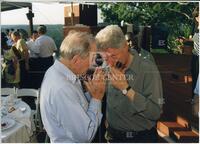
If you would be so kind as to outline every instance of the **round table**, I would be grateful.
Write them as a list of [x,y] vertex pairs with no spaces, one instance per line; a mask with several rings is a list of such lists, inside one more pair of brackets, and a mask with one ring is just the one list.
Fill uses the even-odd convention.
[[[29,142],[34,130],[35,130],[35,126],[33,120],[30,107],[24,102],[20,99],[16,99],[15,98],[13,108],[14,106],[15,110],[9,113],[7,113],[7,115],[2,118],[11,119],[15,121],[15,124],[11,127],[7,129],[1,131],[1,141],[5,143],[22,143]],[[8,98],[6,97],[1,97],[2,101],[6,107],[6,104],[5,104]]]

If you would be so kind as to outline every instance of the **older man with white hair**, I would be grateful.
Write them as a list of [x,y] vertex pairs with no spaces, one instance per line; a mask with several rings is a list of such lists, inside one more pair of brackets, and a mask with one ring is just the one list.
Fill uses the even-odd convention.
[[162,84],[159,72],[155,64],[150,61],[128,51],[128,45],[126,41],[125,37],[120,27],[116,25],[111,25],[106,27],[97,33],[96,37],[98,49],[100,51],[105,52],[107,64],[111,67],[108,77],[109,83],[107,90],[107,123],[108,124],[106,137],[109,142],[125,142],[127,143],[138,142],[142,143],[146,142],[150,142],[152,143],[157,142],[157,138],[156,123],[159,118],[162,111],[163,96],[162,89]]
[[105,89],[104,72],[97,68],[93,76],[99,79],[93,79],[89,80],[85,83],[89,93],[84,93],[78,76],[86,73],[86,72],[89,67],[90,53],[96,53],[96,44],[94,38],[89,34],[82,32],[73,32],[68,35],[63,41],[60,48],[60,52],[61,56],[60,60],[56,60],[54,64],[48,69],[44,77],[41,89],[41,98],[40,105],[42,120],[46,131],[49,136],[52,143],[60,143],[91,142],[96,133],[97,129],[101,122],[102,115],[101,110],[101,101],[104,95]]

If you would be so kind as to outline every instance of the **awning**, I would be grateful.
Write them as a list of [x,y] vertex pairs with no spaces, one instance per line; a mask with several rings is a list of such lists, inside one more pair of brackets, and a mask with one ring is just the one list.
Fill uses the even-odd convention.
[[2,12],[5,11],[17,9],[29,7],[33,6],[32,5],[32,3],[24,2],[9,2],[3,1],[1,4],[1,10]]

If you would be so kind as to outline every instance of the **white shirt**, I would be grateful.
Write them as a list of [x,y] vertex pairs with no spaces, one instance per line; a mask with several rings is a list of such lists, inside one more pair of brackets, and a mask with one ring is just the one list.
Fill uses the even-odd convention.
[[38,37],[35,41],[36,46],[38,47],[40,52],[39,51],[39,56],[45,58],[45,57],[49,57],[53,55],[54,51],[58,49],[57,48],[53,39],[50,37],[46,35],[42,35]]
[[52,143],[63,143],[63,142],[67,143],[82,142],[82,143],[87,142],[91,142],[96,133],[97,129],[100,124],[102,116],[101,109],[101,101],[90,97],[88,102],[86,97],[83,92],[81,87],[80,82],[76,77],[75,74],[60,62],[56,60],[53,66],[48,69],[44,77],[41,89],[40,107],[42,120],[44,125],[44,127],[48,134]]
[[37,58],[39,55],[39,49],[35,44],[35,40],[34,42],[31,38],[30,40],[26,42],[29,52],[29,56],[33,58]]

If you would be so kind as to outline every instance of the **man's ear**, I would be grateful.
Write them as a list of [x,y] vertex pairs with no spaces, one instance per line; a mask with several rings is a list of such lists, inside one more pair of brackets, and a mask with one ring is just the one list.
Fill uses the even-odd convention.
[[75,55],[72,59],[72,63],[75,64],[75,65],[80,63],[80,56],[79,55]]

